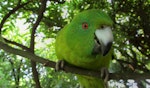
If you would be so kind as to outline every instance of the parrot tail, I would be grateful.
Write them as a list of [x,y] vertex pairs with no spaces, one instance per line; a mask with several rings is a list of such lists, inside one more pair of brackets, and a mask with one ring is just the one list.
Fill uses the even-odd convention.
[[99,78],[89,77],[90,76],[77,75],[77,77],[81,86],[81,88],[106,88],[106,86],[103,80]]

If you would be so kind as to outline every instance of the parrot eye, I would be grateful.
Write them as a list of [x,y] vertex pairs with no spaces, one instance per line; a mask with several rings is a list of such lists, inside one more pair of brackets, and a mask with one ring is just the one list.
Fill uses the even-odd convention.
[[88,29],[88,24],[84,22],[82,25],[83,30],[84,29]]

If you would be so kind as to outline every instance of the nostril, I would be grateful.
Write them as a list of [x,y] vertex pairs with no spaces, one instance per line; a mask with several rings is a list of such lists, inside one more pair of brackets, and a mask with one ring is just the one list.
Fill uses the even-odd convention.
[[106,26],[103,25],[101,25],[100,28],[102,29]]
[[100,29],[103,29],[109,26],[105,25],[100,25]]

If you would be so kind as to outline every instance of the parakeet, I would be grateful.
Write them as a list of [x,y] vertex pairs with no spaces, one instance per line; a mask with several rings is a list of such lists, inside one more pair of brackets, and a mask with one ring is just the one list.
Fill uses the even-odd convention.
[[[112,28],[113,22],[109,16],[101,10],[95,9],[89,9],[91,10],[86,10],[82,12],[81,12],[74,17],[71,22],[64,27],[58,34],[56,38],[56,54],[59,60],[63,60],[72,65],[82,68],[92,70],[99,70],[103,68],[104,67],[108,68],[110,60],[111,60],[112,52],[112,48],[111,48],[113,40]],[[80,75],[77,75],[79,81],[82,87],[83,88],[105,88],[104,82],[102,79],[98,78]]]

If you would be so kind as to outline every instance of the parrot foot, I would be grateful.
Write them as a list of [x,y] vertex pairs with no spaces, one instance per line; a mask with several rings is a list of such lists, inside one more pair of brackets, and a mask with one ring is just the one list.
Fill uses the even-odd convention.
[[63,70],[65,62],[64,60],[58,60],[60,61],[56,62],[55,69],[55,71]]
[[101,68],[101,77],[104,81],[104,83],[108,83],[107,82],[109,78],[109,72],[107,68],[106,67],[102,67],[104,68]]

